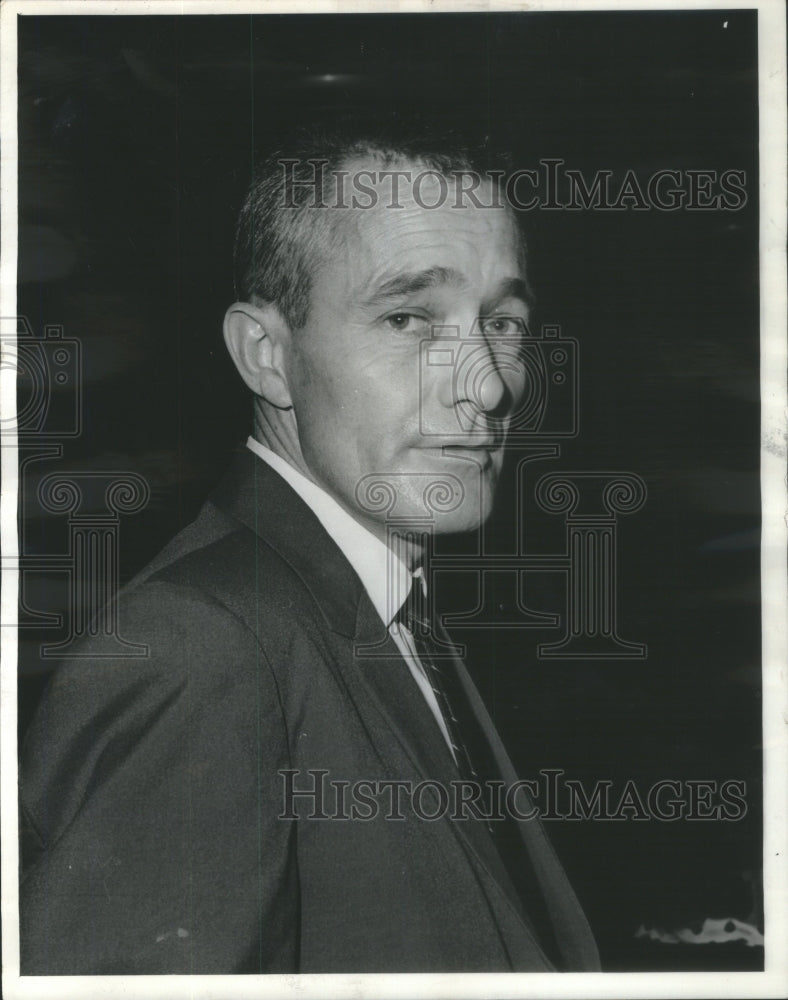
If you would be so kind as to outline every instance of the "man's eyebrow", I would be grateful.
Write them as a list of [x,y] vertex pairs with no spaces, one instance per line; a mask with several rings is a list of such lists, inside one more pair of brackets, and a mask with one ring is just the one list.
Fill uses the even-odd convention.
[[467,283],[465,278],[461,272],[453,268],[436,265],[419,271],[403,272],[383,282],[377,286],[367,300],[365,304],[374,304],[392,298],[416,293],[427,289],[449,284],[460,286]]
[[532,308],[534,304],[534,296],[526,280],[521,277],[511,277],[503,280],[496,289],[493,294],[488,297],[485,304],[489,309],[493,309],[500,302],[512,298],[520,299],[527,307]]

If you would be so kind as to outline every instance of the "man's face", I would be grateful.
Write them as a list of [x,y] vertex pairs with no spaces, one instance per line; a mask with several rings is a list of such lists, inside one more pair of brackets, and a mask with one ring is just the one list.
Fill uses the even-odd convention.
[[[286,365],[304,463],[312,477],[357,518],[382,535],[386,516],[443,532],[475,529],[489,512],[502,463],[505,432],[523,389],[523,374],[517,363],[517,343],[527,316],[515,224],[505,210],[473,206],[456,208],[453,183],[442,189],[434,176],[416,190],[421,205],[413,198],[411,183],[400,182],[399,208],[391,207],[390,186],[379,185],[375,207],[323,209],[337,212],[336,250],[314,276],[308,324],[292,334]],[[413,178],[424,168],[413,165]],[[374,162],[357,166],[376,169]]]

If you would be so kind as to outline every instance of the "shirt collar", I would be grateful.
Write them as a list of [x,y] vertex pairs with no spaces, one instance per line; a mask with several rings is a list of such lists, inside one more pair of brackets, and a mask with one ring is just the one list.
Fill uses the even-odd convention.
[[[411,587],[412,575],[400,558],[383,542],[357,521],[328,493],[297,470],[285,460],[250,436],[247,441],[247,447],[279,474],[312,510],[357,574],[381,620],[388,627],[407,598]],[[421,571],[417,570],[412,576],[421,576]]]

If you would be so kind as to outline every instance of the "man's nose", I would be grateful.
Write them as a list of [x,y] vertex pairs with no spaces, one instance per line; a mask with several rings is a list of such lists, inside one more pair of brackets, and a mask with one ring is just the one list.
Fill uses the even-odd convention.
[[446,380],[442,387],[444,405],[463,408],[493,417],[505,417],[511,408],[513,400],[512,388],[506,376],[513,363],[506,352],[480,334],[455,341],[454,363],[451,372],[451,378]]
[[508,403],[510,399],[509,389],[499,366],[501,360],[489,346],[485,352],[486,356],[483,361],[479,359],[474,359],[474,363],[478,366],[478,371],[474,371],[474,380],[475,384],[473,388],[474,397],[471,401],[482,411],[491,415],[503,415],[508,408]]

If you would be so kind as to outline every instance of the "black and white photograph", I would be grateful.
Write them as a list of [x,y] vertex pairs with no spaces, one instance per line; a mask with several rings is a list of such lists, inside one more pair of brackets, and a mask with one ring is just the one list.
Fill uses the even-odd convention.
[[785,8],[780,2],[651,4],[9,2],[2,4],[2,679],[3,994],[9,997],[494,997],[783,996],[788,988],[785,390]]

